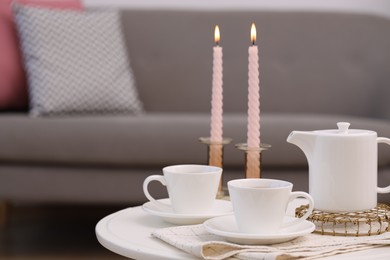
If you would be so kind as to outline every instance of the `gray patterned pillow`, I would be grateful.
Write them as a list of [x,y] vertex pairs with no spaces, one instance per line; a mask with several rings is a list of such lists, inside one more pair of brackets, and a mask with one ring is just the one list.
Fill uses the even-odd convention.
[[15,5],[14,10],[22,48],[26,70],[28,75],[31,109],[31,115],[91,114],[124,113],[131,113],[136,114],[142,112],[142,104],[139,99],[133,76],[126,53],[126,48],[121,31],[120,16],[118,11],[77,11],[48,9]]

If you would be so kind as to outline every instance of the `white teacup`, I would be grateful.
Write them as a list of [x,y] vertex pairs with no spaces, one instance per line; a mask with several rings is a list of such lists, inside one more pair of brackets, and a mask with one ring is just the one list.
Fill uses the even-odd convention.
[[[239,231],[244,233],[269,234],[277,233],[282,228],[298,224],[308,218],[313,210],[314,203],[312,198],[308,193],[302,192],[292,192],[293,184],[286,181],[269,179],[238,179],[227,182],[230,196],[233,206],[234,213]],[[285,223],[283,221],[286,214],[286,210],[289,203],[299,197],[305,197],[309,202],[309,207],[307,213],[301,217]]]
[[146,197],[157,207],[163,210],[167,210],[167,205],[155,200],[150,194],[148,190],[148,184],[152,181],[158,181],[162,184],[167,187],[167,189],[173,210],[177,213],[190,214],[204,213],[209,211],[213,208],[222,172],[222,168],[213,166],[203,165],[174,165],[163,168],[163,175],[153,175],[146,178],[143,184],[143,190]]

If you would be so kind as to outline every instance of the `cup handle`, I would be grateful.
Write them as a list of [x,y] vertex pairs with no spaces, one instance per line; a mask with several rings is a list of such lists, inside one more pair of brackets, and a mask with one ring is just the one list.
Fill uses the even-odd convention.
[[150,194],[148,190],[148,186],[151,181],[158,181],[164,186],[166,186],[166,182],[164,176],[160,175],[151,175],[146,178],[143,183],[143,191],[148,200],[154,205],[160,209],[165,211],[170,210],[171,210],[171,207],[154,199]]
[[[377,187],[377,193],[390,193],[390,185],[388,186],[383,188],[379,187]],[[390,140],[389,138],[379,137],[377,139],[377,143],[384,143],[390,145]]]
[[296,199],[300,197],[302,197],[306,198],[309,202],[309,207],[306,213],[301,217],[283,224],[282,226],[283,228],[295,225],[302,222],[308,218],[312,212],[314,208],[314,201],[312,197],[312,196],[305,192],[296,191],[298,192],[293,192],[290,194],[289,203]]

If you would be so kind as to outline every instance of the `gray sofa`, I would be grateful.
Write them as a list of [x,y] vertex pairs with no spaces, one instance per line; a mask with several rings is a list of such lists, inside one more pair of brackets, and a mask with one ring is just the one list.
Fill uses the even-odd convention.
[[[377,131],[379,136],[390,137],[390,19],[360,14],[333,13],[236,11],[181,11],[123,10],[123,28],[127,43],[128,51],[141,99],[144,103],[145,113],[139,116],[73,116],[32,118],[26,113],[0,113],[0,199],[12,202],[35,203],[87,203],[136,205],[146,201],[141,188],[145,176],[161,173],[161,168],[171,164],[194,163],[206,163],[206,146],[198,142],[198,138],[209,135],[213,30],[215,24],[220,24],[224,57],[224,136],[233,138],[233,143],[225,147],[224,180],[244,177],[244,153],[234,148],[234,143],[246,142],[247,79],[247,49],[249,45],[249,30],[251,22],[256,22],[260,49],[261,99],[261,141],[273,146],[263,154],[263,177],[293,181],[295,189],[308,190],[308,170],[306,158],[298,148],[285,141],[291,130],[310,130],[335,128],[338,121],[349,121],[352,127]],[[390,148],[379,146],[379,185],[390,185]],[[163,188],[156,184],[154,188],[157,196],[166,196]],[[380,201],[390,202],[390,195],[380,195]]]

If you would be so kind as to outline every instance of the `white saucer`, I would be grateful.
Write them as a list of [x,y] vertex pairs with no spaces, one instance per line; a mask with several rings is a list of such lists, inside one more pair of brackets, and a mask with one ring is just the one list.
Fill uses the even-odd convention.
[[[215,217],[231,214],[233,213],[232,205],[230,201],[222,200],[216,200],[213,208],[209,212],[196,214],[182,214],[176,213],[171,209],[164,210],[157,207],[150,202],[145,203],[142,207],[144,210],[152,215],[160,217],[166,222],[178,225],[185,225],[198,224],[202,223],[206,220]],[[171,205],[169,199],[160,199],[158,201],[168,205],[169,206]]]
[[[306,220],[293,226],[281,229],[278,233],[272,234],[248,234],[239,232],[237,226],[234,215],[230,215],[228,216],[224,216],[218,217],[205,221],[203,225],[207,231],[211,233],[222,237],[229,241],[234,243],[250,245],[259,244],[263,245],[280,243],[289,241],[294,239],[300,236],[311,233],[315,230],[315,224]],[[290,217],[286,216],[284,221],[291,221],[295,217]]]

